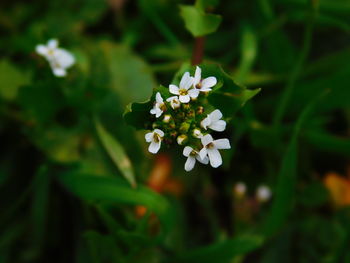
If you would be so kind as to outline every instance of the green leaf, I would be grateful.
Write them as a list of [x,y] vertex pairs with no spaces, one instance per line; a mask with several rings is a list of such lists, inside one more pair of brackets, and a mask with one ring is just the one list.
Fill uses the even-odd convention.
[[221,16],[217,15],[210,14],[206,14],[200,9],[193,6],[181,5],[180,8],[180,13],[183,19],[184,19],[185,25],[188,31],[195,37],[204,36],[214,32],[218,29],[222,19]]
[[2,60],[1,62],[0,60],[0,97],[10,101],[16,98],[18,91],[19,87],[23,85],[28,85],[30,82],[30,74],[27,72],[23,72],[18,69],[11,64],[11,63],[6,60]]
[[129,158],[123,148],[121,144],[107,131],[105,129],[101,124],[97,118],[95,118],[95,124],[98,135],[104,147],[115,164],[119,169],[124,177],[130,183],[132,187],[136,187],[135,177],[133,168]]
[[169,97],[170,95],[168,89],[163,86],[154,89],[150,100],[148,100],[142,103],[132,103],[127,106],[125,111],[124,114],[124,118],[127,124],[131,125],[137,129],[150,129],[151,125],[151,123],[154,118],[150,113],[151,108],[152,109],[155,96],[157,92],[160,92],[163,98],[164,99]]
[[327,132],[315,131],[310,130],[303,133],[303,134],[308,142],[312,144],[314,147],[324,151],[329,152],[335,153],[347,156],[350,156],[350,139],[336,136],[326,133]]
[[130,186],[125,183],[125,181],[115,177],[109,177],[97,176],[75,173],[75,171],[59,175],[59,179],[67,189],[82,199],[87,201],[96,202],[112,202],[121,204],[136,205],[143,205],[147,207],[156,214],[157,214],[164,227],[164,232],[169,231],[173,225],[174,217],[170,206],[167,200],[162,196],[143,186],[139,186],[136,188],[130,188]]
[[122,103],[122,109],[131,101],[144,101],[152,94],[152,90],[156,87],[156,84],[149,65],[140,57],[135,54],[126,46],[120,45],[116,45],[111,42],[104,41],[99,44],[104,54],[111,82],[111,89],[117,93]]
[[311,114],[321,98],[323,98],[327,91],[312,100],[299,117],[294,128],[293,134],[282,160],[280,170],[278,175],[278,179],[273,202],[270,213],[267,218],[264,230],[265,234],[269,236],[279,230],[287,219],[295,201],[295,186],[297,178],[297,169],[298,165],[297,161],[298,145],[298,141],[300,130]]
[[220,109],[224,115],[228,117],[233,115],[238,109],[245,105],[246,102],[260,92],[260,89],[251,90],[247,89],[243,86],[237,84],[228,74],[224,72],[222,68],[216,65],[210,64],[205,65],[201,65],[202,70],[202,74],[204,77],[209,76],[214,76],[217,78],[218,82],[217,86],[209,94],[208,99],[210,103],[215,107]]
[[263,238],[260,236],[242,236],[239,237],[216,243],[208,246],[193,250],[177,257],[171,262],[182,263],[189,262],[193,263],[197,262],[201,263],[224,262],[231,262],[237,257],[248,253],[260,247],[263,243]]

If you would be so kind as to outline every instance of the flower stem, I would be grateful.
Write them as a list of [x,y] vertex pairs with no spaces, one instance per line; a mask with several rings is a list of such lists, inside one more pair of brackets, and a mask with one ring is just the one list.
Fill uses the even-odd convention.
[[204,47],[205,41],[205,37],[203,36],[199,37],[197,37],[195,38],[195,42],[192,57],[192,62],[191,62],[193,66],[201,63],[203,59]]

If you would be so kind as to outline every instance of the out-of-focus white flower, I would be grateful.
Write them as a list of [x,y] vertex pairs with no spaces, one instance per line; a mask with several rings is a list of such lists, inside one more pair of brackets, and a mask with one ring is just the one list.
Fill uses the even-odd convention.
[[272,193],[269,187],[265,185],[260,185],[256,190],[256,199],[260,202],[266,202],[271,198],[272,194]]
[[247,188],[245,183],[241,182],[239,182],[235,184],[233,190],[236,197],[241,198],[244,196],[245,196]]
[[217,83],[217,79],[214,77],[208,77],[204,79],[201,79],[201,68],[197,66],[196,69],[193,83],[193,87],[198,90],[202,92],[208,92],[212,90],[211,87],[215,86]]
[[196,161],[196,160],[204,164],[208,164],[209,160],[207,156],[206,156],[202,159],[199,155],[197,151],[195,151],[192,147],[188,146],[186,146],[183,151],[183,155],[188,158],[187,159],[184,167],[186,171],[190,171],[194,168]]
[[209,114],[207,116],[201,123],[201,126],[205,129],[209,128],[215,131],[216,131],[220,132],[225,130],[226,126],[226,122],[223,120],[221,120],[222,116],[223,116],[220,110],[217,109],[215,110]]
[[59,48],[58,45],[59,45],[58,40],[54,39],[52,39],[47,42],[47,45],[44,45],[40,44],[36,46],[36,52],[41,55],[45,57],[49,63],[54,75],[58,77],[64,77],[68,73],[65,71],[75,63],[75,59],[73,55],[69,52],[63,48]]
[[199,154],[202,159],[203,159],[208,155],[210,162],[211,166],[215,168],[219,167],[222,163],[222,159],[221,155],[219,151],[221,149],[229,149],[231,148],[230,143],[228,139],[222,139],[214,140],[212,136],[209,133],[201,138],[201,140],[203,147],[200,151]]
[[150,143],[148,150],[152,153],[155,154],[158,152],[161,146],[161,142],[164,136],[164,132],[162,130],[158,129],[154,129],[154,131],[150,132],[145,135],[145,138],[146,142]]
[[153,107],[150,111],[150,113],[156,116],[156,118],[160,117],[164,111],[165,109],[165,105],[160,93],[158,91],[155,96],[156,100]]
[[180,82],[179,87],[173,84],[169,85],[169,89],[170,93],[174,94],[179,96],[179,99],[181,103],[186,103],[190,102],[191,97],[193,99],[197,98],[199,94],[199,90],[195,89],[190,89],[193,83],[193,77],[190,76],[189,72],[185,72]]
[[175,109],[179,108],[181,104],[179,100],[178,96],[174,96],[170,97],[165,101],[170,102],[171,107],[175,110]]

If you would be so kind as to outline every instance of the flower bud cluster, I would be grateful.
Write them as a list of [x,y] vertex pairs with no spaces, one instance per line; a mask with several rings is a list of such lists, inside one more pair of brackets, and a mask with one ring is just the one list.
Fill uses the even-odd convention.
[[154,104],[150,112],[156,118],[152,124],[153,130],[145,135],[146,142],[150,143],[148,150],[154,154],[160,150],[162,143],[169,145],[176,143],[184,147],[183,154],[187,159],[185,166],[185,171],[190,171],[194,168],[196,161],[205,164],[209,163],[214,168],[219,167],[222,163],[222,159],[219,150],[232,148],[228,139],[220,139],[214,140],[209,131],[223,132],[226,127],[226,122],[222,120],[223,114],[217,109],[208,114],[205,114],[205,99],[207,95],[217,83],[216,78],[212,76],[204,79],[201,78],[201,71],[200,67],[196,67],[195,75],[192,77],[187,71],[182,77],[179,86],[173,85],[169,85],[169,92],[173,95],[163,99],[161,92],[156,93]]

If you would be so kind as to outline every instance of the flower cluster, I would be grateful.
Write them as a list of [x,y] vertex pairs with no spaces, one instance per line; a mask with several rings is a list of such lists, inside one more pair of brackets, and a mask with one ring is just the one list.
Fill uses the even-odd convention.
[[220,110],[216,109],[207,114],[203,106],[209,104],[205,101],[207,95],[217,83],[216,77],[209,77],[202,79],[200,67],[196,67],[195,75],[192,77],[188,72],[184,73],[178,86],[172,84],[168,86],[170,95],[168,98],[163,98],[160,92],[156,93],[154,104],[150,112],[156,118],[152,125],[153,130],[145,135],[145,139],[149,144],[148,151],[154,154],[158,152],[163,142],[166,144],[171,144],[176,142],[183,147],[183,154],[187,159],[185,166],[185,171],[190,171],[194,168],[196,161],[205,164],[209,163],[214,168],[219,167],[222,163],[222,159],[219,150],[232,148],[228,139],[219,139],[215,140],[210,133],[210,131],[223,132],[226,127],[226,122],[222,120],[223,116]]
[[62,77],[66,76],[66,70],[70,67],[75,63],[75,59],[73,55],[65,49],[57,47],[59,46],[58,40],[54,39],[52,39],[48,41],[47,45],[44,45],[40,44],[36,46],[36,52],[41,55],[44,56],[49,63],[54,75],[57,77]]

